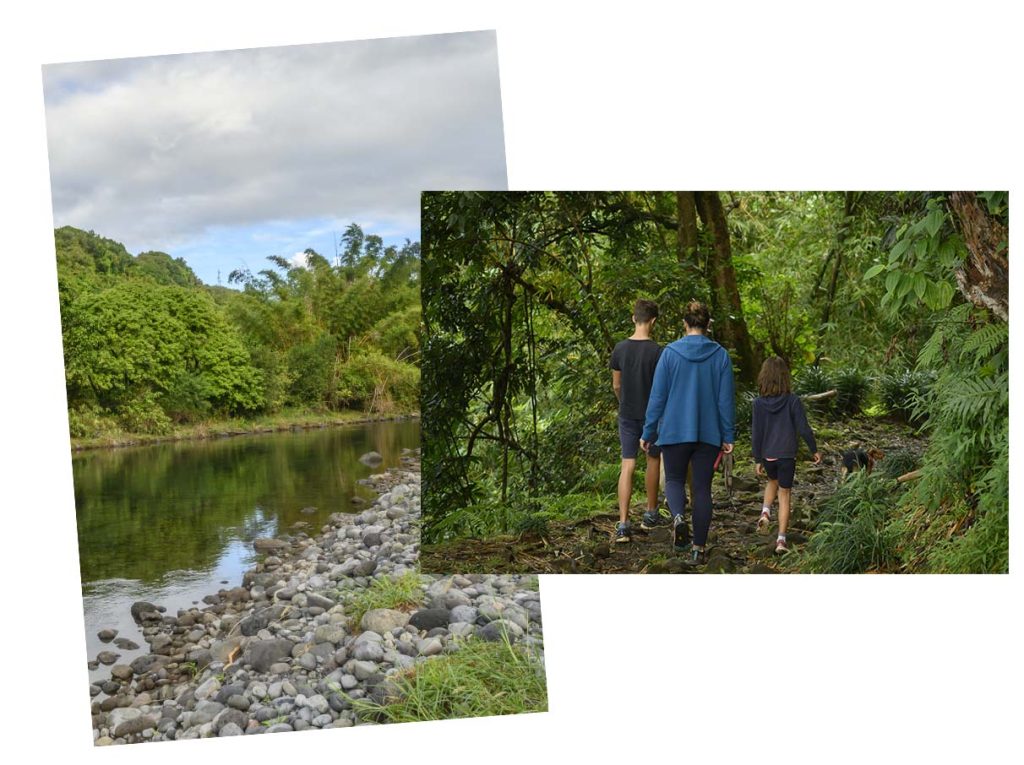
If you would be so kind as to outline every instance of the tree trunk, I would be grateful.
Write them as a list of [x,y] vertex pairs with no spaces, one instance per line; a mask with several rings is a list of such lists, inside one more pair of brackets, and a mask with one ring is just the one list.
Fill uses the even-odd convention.
[[1008,227],[989,214],[983,201],[978,199],[976,193],[959,191],[950,193],[949,204],[954,214],[955,222],[970,255],[955,274],[959,290],[971,304],[987,309],[1004,321],[1008,321],[1009,292],[1008,287]]
[[706,228],[711,234],[713,245],[708,254],[708,262],[716,312],[719,314],[722,327],[721,339],[734,350],[737,356],[740,379],[751,383],[755,382],[760,362],[759,354],[754,347],[745,322],[732,259],[730,236],[724,210],[718,192],[695,192],[696,209]]
[[830,255],[834,259],[833,266],[828,292],[825,298],[821,321],[822,326],[827,325],[831,317],[831,311],[837,291],[839,275],[841,270],[844,247],[850,224],[850,220],[854,213],[857,199],[857,192],[846,192],[844,202],[844,217],[836,236]]
[[697,254],[698,250],[698,236],[695,192],[676,191],[678,231],[677,232],[677,252],[679,262],[683,264],[691,263],[699,267]]

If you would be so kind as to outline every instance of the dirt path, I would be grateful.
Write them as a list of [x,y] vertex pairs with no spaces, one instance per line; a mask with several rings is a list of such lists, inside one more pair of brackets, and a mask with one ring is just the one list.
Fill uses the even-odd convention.
[[[773,510],[773,523],[768,536],[759,535],[755,529],[763,497],[764,478],[755,478],[749,459],[738,460],[731,497],[726,491],[719,473],[713,483],[713,516],[708,543],[708,563],[702,567],[690,567],[672,548],[670,530],[666,527],[646,532],[638,527],[643,506],[633,506],[630,517],[633,529],[632,542],[615,544],[613,540],[618,511],[611,501],[607,512],[572,522],[550,522],[544,534],[526,533],[519,536],[502,536],[484,540],[465,539],[421,547],[421,567],[425,572],[446,571],[454,567],[473,572],[560,573],[786,573],[786,558],[774,555],[777,505]],[[793,514],[787,536],[791,548],[799,551],[808,540],[821,505],[838,487],[841,450],[856,445],[879,445],[886,450],[901,448],[920,454],[924,444],[902,427],[870,420],[856,420],[823,428],[818,440],[824,458],[821,465],[799,461],[794,485]]]

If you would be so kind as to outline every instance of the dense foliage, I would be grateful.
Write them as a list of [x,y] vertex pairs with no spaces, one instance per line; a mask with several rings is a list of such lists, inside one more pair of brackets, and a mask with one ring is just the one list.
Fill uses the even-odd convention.
[[682,334],[681,308],[693,297],[710,303],[714,335],[732,354],[738,379],[737,416],[741,438],[749,422],[752,386],[761,358],[779,354],[793,367],[796,392],[808,394],[836,389],[836,396],[808,404],[814,418],[875,417],[915,429],[930,441],[920,480],[891,488],[886,511],[848,528],[884,527],[885,548],[863,565],[914,570],[998,571],[1007,569],[1007,257],[1006,193],[854,192],[752,192],[478,193],[438,192],[424,196],[424,458],[426,541],[542,529],[555,512],[567,519],[603,506],[614,496],[618,464],[615,403],[607,363],[614,343],[632,333],[631,310],[636,298],[654,299],[661,307],[654,338],[665,344]]
[[348,408],[387,413],[416,409],[419,379],[419,245],[387,246],[352,223],[342,238],[344,247],[335,264],[309,249],[302,264],[271,256],[271,266],[255,275],[245,270],[231,273],[230,281],[241,289],[203,285],[184,261],[156,251],[132,256],[118,242],[66,226],[55,231],[70,424],[73,436],[92,436],[109,429],[158,434],[168,432],[175,424],[270,413],[293,408],[327,411]]

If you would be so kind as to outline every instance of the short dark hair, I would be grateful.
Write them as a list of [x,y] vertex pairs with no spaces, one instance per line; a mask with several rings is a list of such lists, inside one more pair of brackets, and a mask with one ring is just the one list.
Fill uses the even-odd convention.
[[657,304],[652,301],[644,299],[638,299],[635,304],[633,310],[633,314],[634,318],[637,323],[647,323],[658,317],[659,311]]
[[706,330],[709,326],[711,321],[709,309],[704,303],[696,300],[691,300],[688,304],[684,316],[684,320],[689,327],[697,329]]
[[776,396],[791,393],[791,378],[789,368],[785,360],[777,356],[766,359],[763,363],[757,379],[758,388],[761,396]]

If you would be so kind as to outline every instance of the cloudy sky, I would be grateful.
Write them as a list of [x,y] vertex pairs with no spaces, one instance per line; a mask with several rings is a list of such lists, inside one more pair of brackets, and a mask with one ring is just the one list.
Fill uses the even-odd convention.
[[494,32],[466,33],[48,65],[43,72],[55,226],[72,225],[123,242],[131,254],[155,249],[185,258],[204,282],[215,283],[237,267],[263,268],[269,255],[290,257],[308,247],[332,256],[335,237],[353,220],[390,243],[419,238],[419,191],[428,188],[506,188],[506,179],[496,45]]

